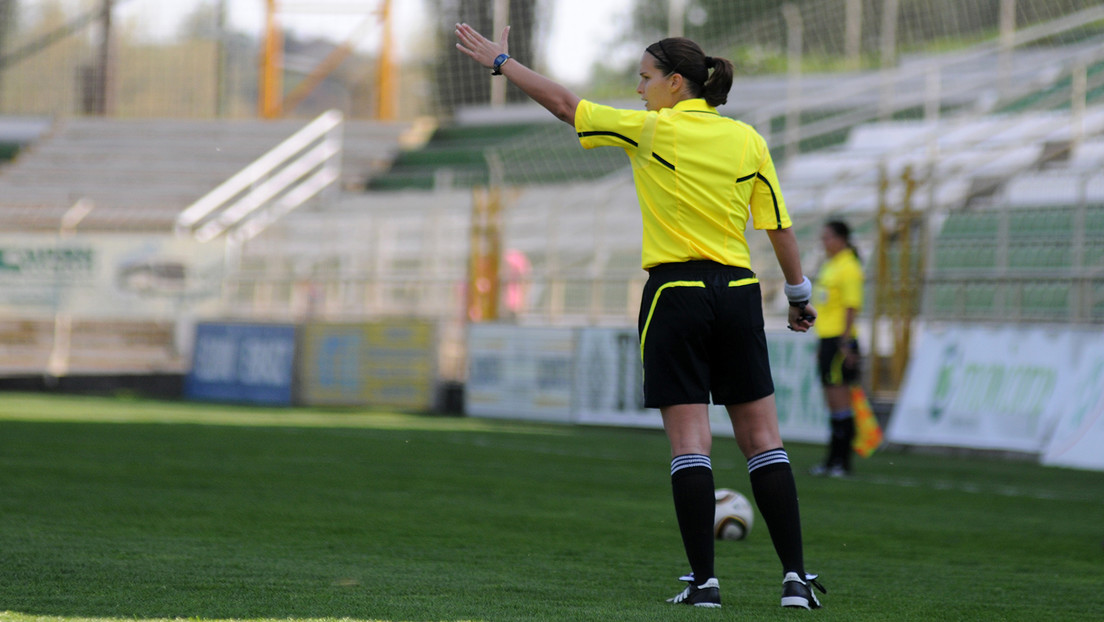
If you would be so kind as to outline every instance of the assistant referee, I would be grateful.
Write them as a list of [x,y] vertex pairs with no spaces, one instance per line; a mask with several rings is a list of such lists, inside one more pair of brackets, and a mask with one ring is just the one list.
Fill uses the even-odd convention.
[[671,482],[677,518],[691,573],[681,578],[689,585],[669,602],[708,607],[721,606],[719,584],[714,571],[714,481],[710,457],[712,438],[708,414],[709,401],[726,406],[737,442],[747,461],[752,491],[783,568],[782,606],[812,608],[821,606],[809,585],[820,585],[805,571],[797,494],[789,459],[780,437],[765,338],[760,285],[751,267],[744,231],[749,219],[756,229],[766,230],[786,280],[790,328],[805,333],[813,324],[817,312],[808,304],[812,286],[803,273],[797,245],[766,142],[749,125],[719,115],[715,107],[726,102],[734,74],[730,61],[706,56],[698,44],[686,38],[667,38],[648,47],[640,59],[638,93],[645,102],[644,110],[621,110],[582,100],[564,87],[518,63],[507,54],[508,27],[496,44],[465,24],[456,25],[459,50],[514,83],[539,104],[576,129],[582,147],[620,146],[630,158],[643,221],[642,267],[650,273],[642,296],[639,323],[646,407],[659,408],[671,447]]

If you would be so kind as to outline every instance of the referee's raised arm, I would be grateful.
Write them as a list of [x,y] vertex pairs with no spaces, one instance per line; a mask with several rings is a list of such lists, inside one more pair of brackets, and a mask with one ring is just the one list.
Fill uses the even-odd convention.
[[457,48],[477,62],[491,70],[493,75],[502,75],[520,88],[525,94],[548,110],[559,119],[574,127],[575,112],[580,98],[562,85],[530,69],[508,55],[507,39],[510,27],[504,28],[498,43],[489,40],[465,23],[458,23],[454,29],[458,39]]

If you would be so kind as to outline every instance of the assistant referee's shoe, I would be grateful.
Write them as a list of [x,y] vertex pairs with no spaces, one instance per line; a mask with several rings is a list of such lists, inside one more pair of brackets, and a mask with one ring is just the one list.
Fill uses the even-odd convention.
[[699,585],[695,585],[692,581],[681,593],[666,601],[671,603],[691,605],[698,607],[706,607],[717,608],[721,607],[721,600],[719,590],[719,581],[715,578],[711,578]]
[[812,574],[806,574],[804,580],[796,572],[787,572],[784,578],[781,602],[782,607],[813,609],[819,608],[822,606],[813,591],[812,587],[816,587],[821,593],[826,593],[825,588],[817,581],[818,575]]

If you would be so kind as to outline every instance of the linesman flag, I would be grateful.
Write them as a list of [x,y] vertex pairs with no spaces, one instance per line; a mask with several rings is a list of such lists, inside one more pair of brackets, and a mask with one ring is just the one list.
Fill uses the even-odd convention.
[[883,438],[883,433],[866,396],[861,386],[851,386],[851,400],[855,424],[855,435],[852,442],[852,446],[855,452],[865,458],[870,456],[881,445]]

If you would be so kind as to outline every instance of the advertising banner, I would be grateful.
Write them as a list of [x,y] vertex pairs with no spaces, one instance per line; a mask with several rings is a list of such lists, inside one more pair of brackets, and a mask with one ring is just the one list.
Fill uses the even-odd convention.
[[817,367],[817,350],[819,339],[812,333],[776,332],[767,332],[767,338],[780,430],[783,440],[819,443],[827,442],[829,431],[829,418]]
[[641,363],[639,339],[635,328],[586,328],[579,331],[575,352],[574,409],[576,422],[587,424],[616,425],[662,428],[662,421],[658,409],[645,409],[642,389],[643,371]]
[[366,405],[425,410],[432,408],[435,385],[435,360],[436,346],[434,325],[428,321],[399,319],[361,324],[309,324],[303,327],[299,368],[299,402],[310,405]]
[[1070,353],[1070,387],[1062,393],[1056,405],[1060,417],[1050,437],[1042,457],[1042,464],[1104,471],[1104,335],[1096,332],[1091,334],[1080,333],[1073,342],[1074,351]]
[[[588,328],[580,330],[576,347],[574,416],[579,423],[663,428],[658,409],[643,408],[642,377],[638,335],[634,328]],[[784,440],[824,442],[828,434],[828,418],[816,368],[816,338],[809,335],[770,332],[767,336],[781,434]],[[732,437],[731,423],[725,407],[711,405],[708,410],[714,435]]]
[[257,325],[226,323],[201,323],[196,326],[193,366],[185,381],[185,397],[196,400],[238,402],[274,405],[291,405],[292,392],[296,337],[296,328],[291,325]]
[[224,248],[215,244],[203,245],[195,241],[166,235],[95,233],[64,237],[48,234],[0,235],[0,312],[15,314],[51,314],[65,311],[84,317],[112,317],[172,318],[184,310],[201,311],[203,303],[216,303],[220,290]]
[[474,416],[568,422],[572,420],[572,370],[575,342],[575,330],[567,328],[545,328],[495,324],[474,324],[468,327],[468,376],[465,399],[465,413]]
[[1007,326],[950,325],[929,328],[910,363],[904,384],[886,432],[886,438],[894,443],[967,447],[1041,453],[1067,399],[1076,362],[1071,359],[1077,340],[1073,332],[1062,328]]

